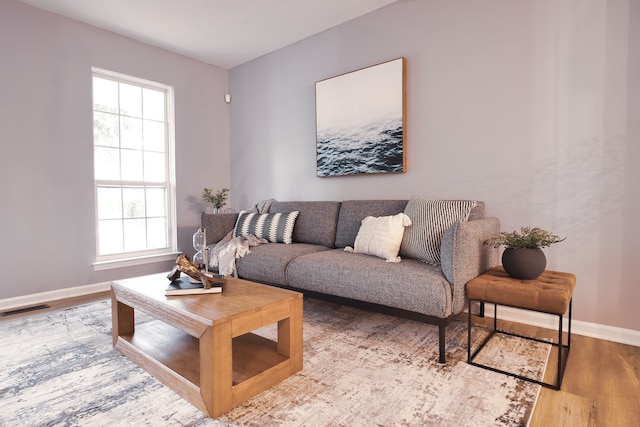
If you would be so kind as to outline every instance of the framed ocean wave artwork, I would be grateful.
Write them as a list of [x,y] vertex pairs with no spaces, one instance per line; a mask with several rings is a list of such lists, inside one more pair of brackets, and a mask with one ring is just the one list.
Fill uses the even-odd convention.
[[316,151],[317,177],[406,172],[405,127],[405,57],[390,61],[320,81],[316,82]]

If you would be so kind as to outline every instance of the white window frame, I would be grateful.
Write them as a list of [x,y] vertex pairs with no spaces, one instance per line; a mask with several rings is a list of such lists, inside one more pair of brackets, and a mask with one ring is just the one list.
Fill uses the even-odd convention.
[[[96,243],[94,269],[103,270],[173,260],[178,253],[177,248],[176,194],[175,162],[174,93],[173,87],[144,79],[108,70],[92,67],[91,87],[93,88],[93,78],[96,77],[165,92],[165,144],[166,162],[165,177],[167,213],[167,248],[150,249],[132,252],[124,252],[105,255],[99,255],[98,200],[97,187],[111,184],[122,185],[141,185],[144,181],[133,182],[123,181],[112,181],[96,180],[94,174],[94,203],[95,209],[94,214]],[[94,104],[92,100],[92,122],[93,124]],[[92,137],[92,153],[95,142]],[[150,185],[158,183],[146,182]]]

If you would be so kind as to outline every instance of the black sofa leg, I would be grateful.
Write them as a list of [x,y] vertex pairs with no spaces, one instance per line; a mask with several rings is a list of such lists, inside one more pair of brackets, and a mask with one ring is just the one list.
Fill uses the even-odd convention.
[[445,325],[440,325],[438,326],[439,330],[439,363],[444,364],[446,363],[445,348]]

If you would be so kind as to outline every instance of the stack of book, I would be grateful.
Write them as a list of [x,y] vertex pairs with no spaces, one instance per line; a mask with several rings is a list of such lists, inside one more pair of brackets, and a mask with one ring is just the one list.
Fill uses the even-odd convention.
[[165,296],[186,295],[221,293],[223,289],[223,285],[225,281],[224,276],[208,273],[204,273],[209,275],[209,283],[214,282],[212,286],[208,288],[205,287],[203,283],[198,282],[194,283],[188,276],[182,276],[171,282],[165,290]]

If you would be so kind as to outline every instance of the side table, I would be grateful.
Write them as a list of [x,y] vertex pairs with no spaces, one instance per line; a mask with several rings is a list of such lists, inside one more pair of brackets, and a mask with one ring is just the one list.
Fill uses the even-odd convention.
[[[576,278],[573,274],[546,270],[541,276],[534,280],[523,280],[511,278],[501,266],[493,268],[466,283],[466,288],[468,303],[468,360],[469,364],[512,376],[547,387],[560,390],[570,348],[571,336],[572,297],[576,284]],[[496,333],[500,333],[549,344],[558,348],[558,358],[557,375],[555,384],[548,383],[475,362],[473,360]],[[497,328],[497,308],[500,305],[558,316],[558,337],[557,342],[551,342],[506,331]],[[485,303],[494,304],[493,329],[473,353],[471,343],[472,326],[471,319],[471,306],[473,302],[480,302],[482,308]],[[568,322],[567,343],[563,344],[563,316],[568,311]]]

